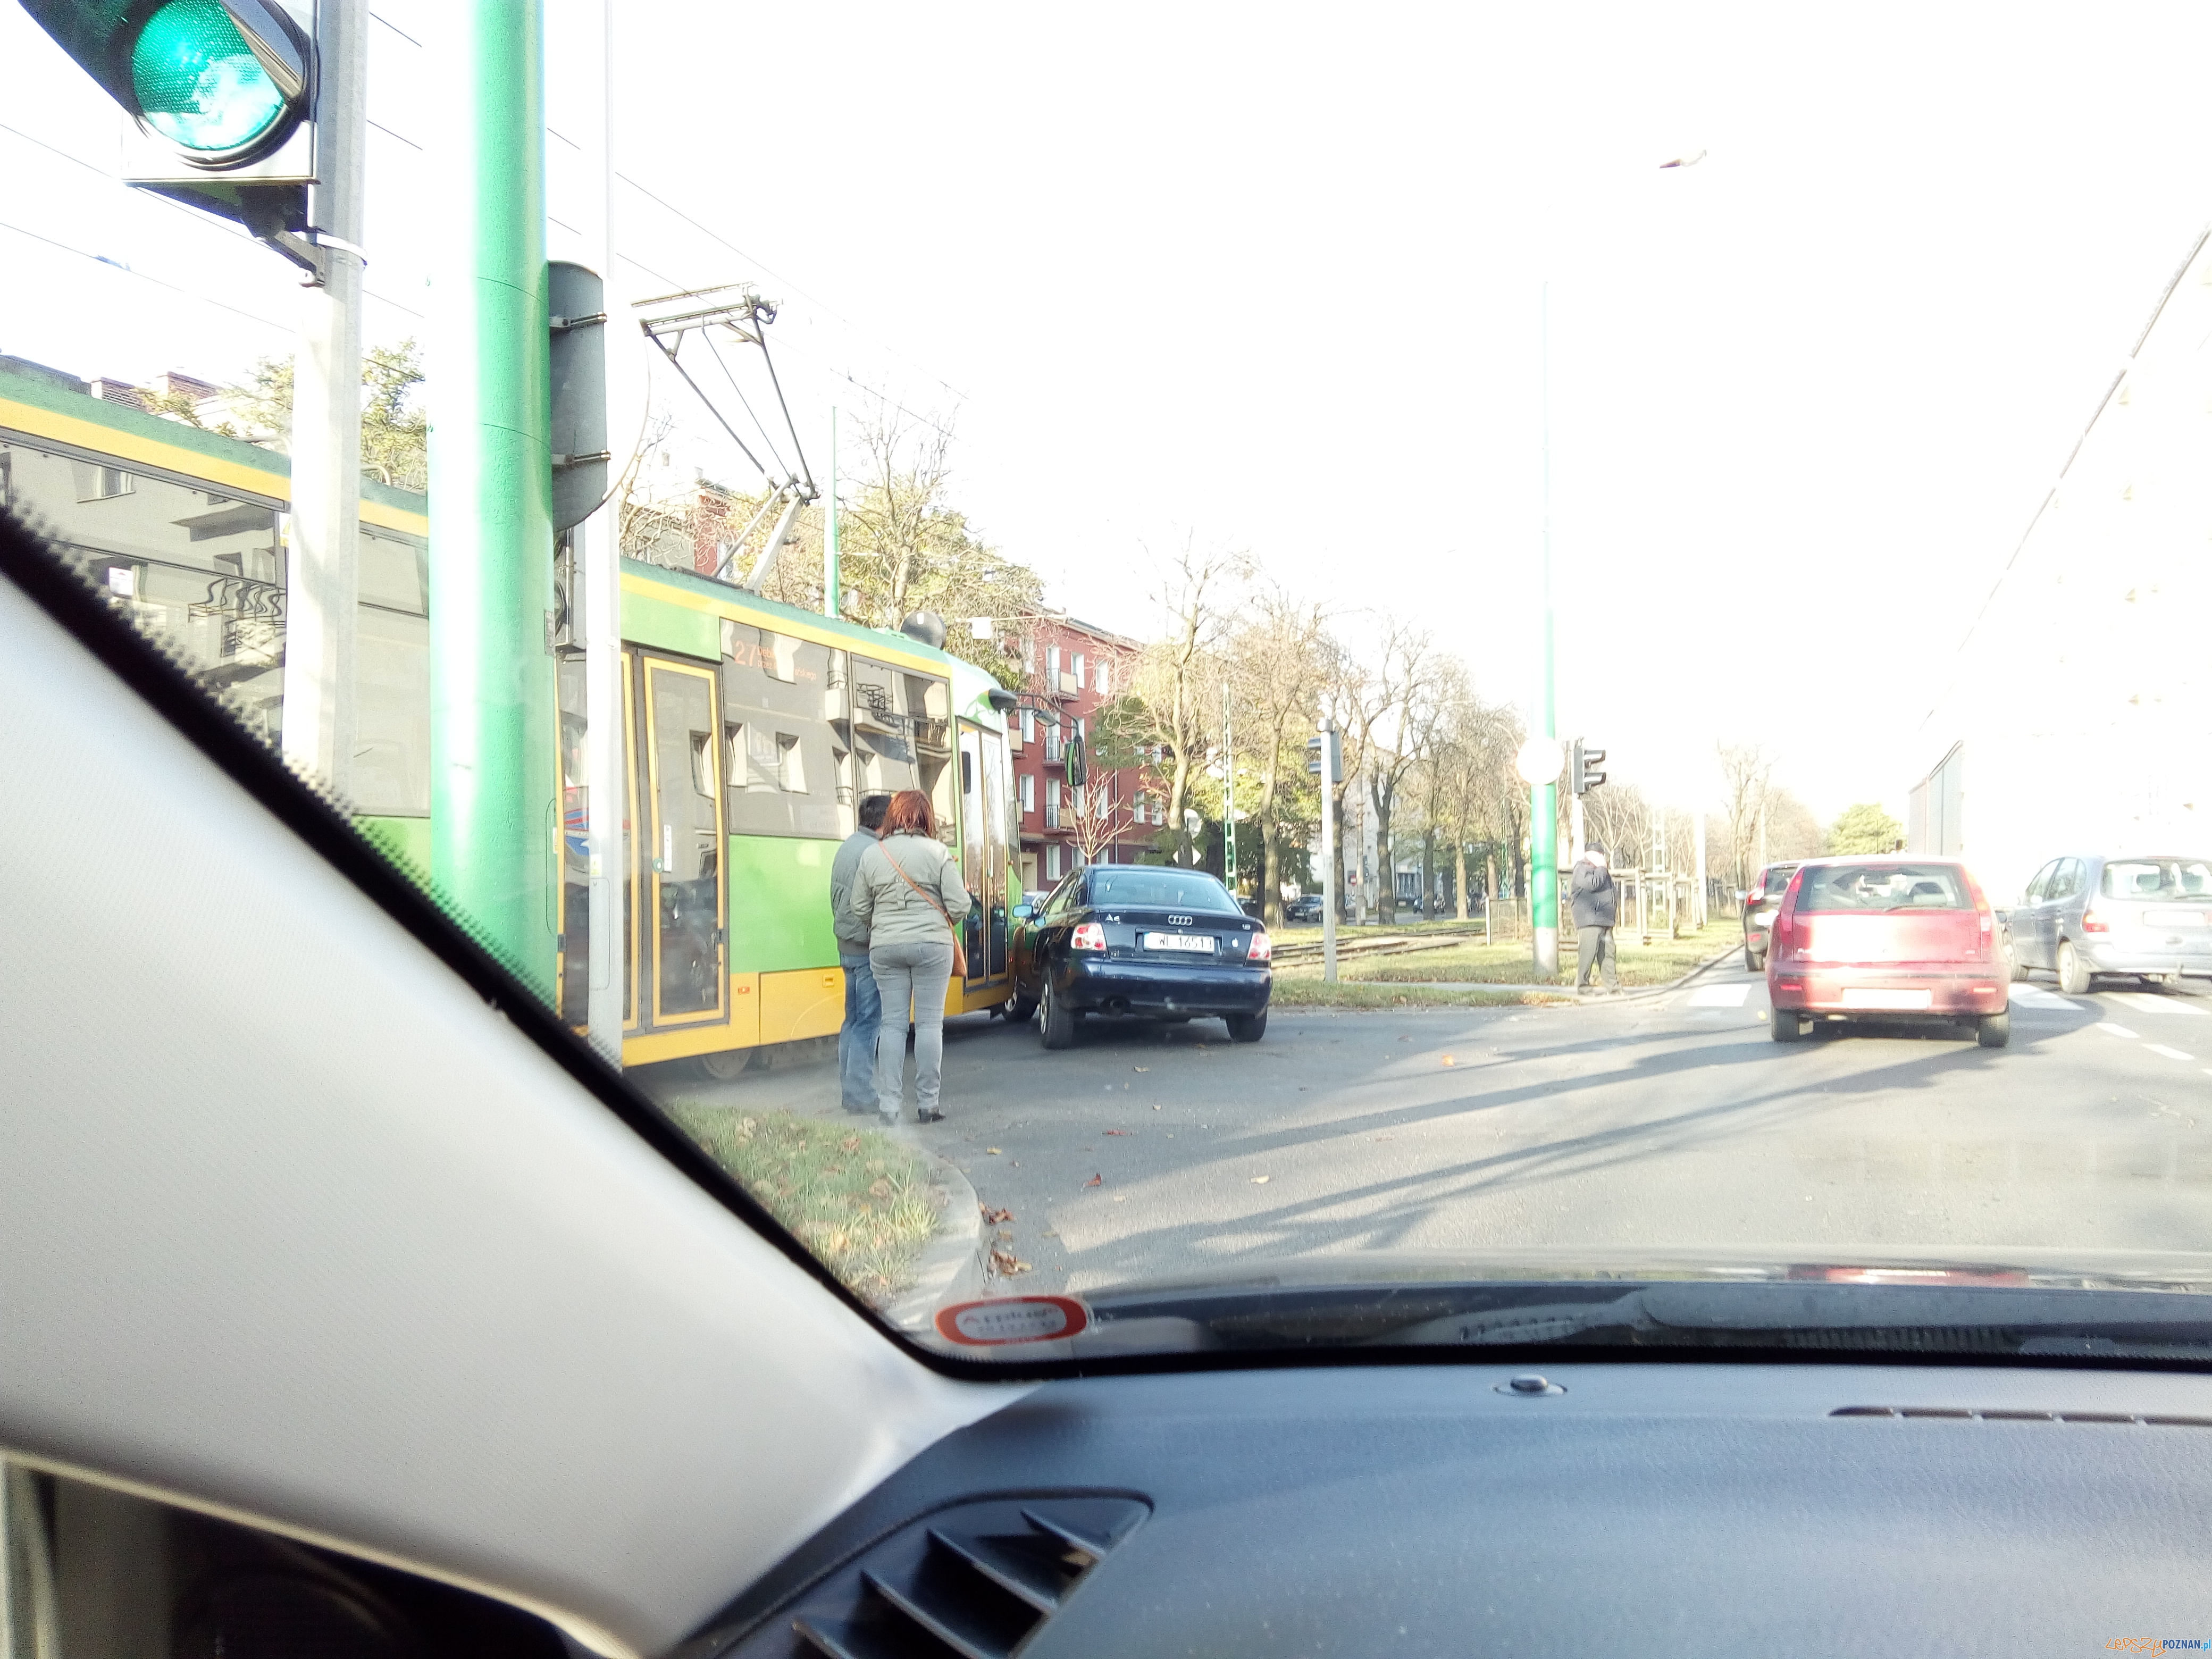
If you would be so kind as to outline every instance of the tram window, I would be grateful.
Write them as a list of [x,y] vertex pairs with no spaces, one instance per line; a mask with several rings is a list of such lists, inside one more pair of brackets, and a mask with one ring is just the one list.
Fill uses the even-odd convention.
[[799,678],[799,659],[802,642],[792,636],[763,631],[763,666],[774,679],[787,683],[796,683]]
[[71,461],[77,503],[88,503],[133,493],[133,476],[119,468],[86,461]]
[[963,797],[972,794],[975,789],[973,769],[973,757],[963,750],[960,756],[960,788]]
[[779,783],[786,793],[806,793],[803,753],[799,738],[791,734],[777,733],[776,738]]

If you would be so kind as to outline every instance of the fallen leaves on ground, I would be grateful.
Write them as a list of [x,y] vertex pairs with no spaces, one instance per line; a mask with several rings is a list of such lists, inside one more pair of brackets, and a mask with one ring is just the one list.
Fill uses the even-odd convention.
[[1150,1067],[1140,1066],[1133,1066],[1133,1070],[1139,1073],[1146,1073],[1149,1071]]
[[1031,1271],[1031,1265],[1020,1260],[1012,1250],[995,1247],[991,1253],[991,1262],[995,1271],[1004,1277]]
[[1121,1136],[1125,1137],[1133,1135],[1134,1132],[1119,1129],[1109,1129],[1102,1133],[1109,1136]]
[[1095,1172],[1093,1176],[1083,1185],[1085,1188],[1099,1187],[1103,1185],[1103,1175]]
[[841,1150],[848,1153],[858,1151],[861,1144],[860,1136],[855,1133],[847,1136],[840,1144]]
[[984,1149],[988,1155],[1000,1155],[1000,1149],[994,1146],[988,1146]]
[[1162,1104],[1155,1103],[1152,1107],[1152,1110],[1158,1111],[1163,1109]]
[[1454,1066],[1455,1062],[1453,1055],[1448,1054],[1441,1056],[1441,1062],[1443,1066]]
[[1270,1176],[1263,1175],[1251,1178],[1252,1184],[1266,1184],[1270,1180]]
[[979,1209],[986,1224],[996,1224],[1012,1222],[1015,1218],[1010,1209],[1002,1207],[996,1208],[979,1203]]
[[1122,1202],[1127,1201],[1127,1194],[1115,1194],[1111,1200],[1115,1202]]

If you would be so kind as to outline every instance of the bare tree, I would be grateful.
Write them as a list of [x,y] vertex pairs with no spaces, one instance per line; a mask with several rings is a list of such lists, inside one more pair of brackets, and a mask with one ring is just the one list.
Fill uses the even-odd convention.
[[1378,849],[1382,867],[1376,896],[1379,918],[1387,924],[1395,920],[1395,864],[1392,820],[1401,787],[1420,758],[1440,710],[1433,689],[1438,664],[1428,635],[1394,618],[1387,623],[1380,653],[1380,707],[1370,731],[1369,791],[1375,811]]
[[1128,803],[1120,799],[1115,771],[1094,774],[1080,788],[1048,781],[1048,787],[1063,788],[1065,803],[1061,821],[1073,830],[1076,848],[1084,864],[1096,863],[1103,852],[1115,843],[1133,824]]
[[1771,803],[1774,758],[1758,744],[1722,744],[1718,748],[1723,788],[1723,808],[1728,823],[1733,886],[1740,890],[1746,886],[1752,863],[1756,860],[1759,824]]
[[1285,810],[1302,791],[1306,779],[1304,732],[1310,725],[1327,664],[1325,615],[1319,604],[1295,599],[1272,585],[1255,592],[1243,608],[1248,622],[1233,637],[1227,654],[1238,722],[1259,781],[1260,797],[1255,813],[1262,839],[1261,897],[1264,920],[1271,926],[1282,927],[1281,891]]
[[1176,863],[1194,863],[1194,848],[1185,822],[1194,769],[1210,752],[1220,699],[1218,645],[1225,622],[1230,589],[1246,567],[1242,556],[1219,551],[1200,551],[1189,538],[1162,572],[1155,597],[1164,613],[1163,637],[1146,649],[1135,666],[1125,727],[1133,739],[1158,750],[1157,769],[1164,780],[1172,856]]

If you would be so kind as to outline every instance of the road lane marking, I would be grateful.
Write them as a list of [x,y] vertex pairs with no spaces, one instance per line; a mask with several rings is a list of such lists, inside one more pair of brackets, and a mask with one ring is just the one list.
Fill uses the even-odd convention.
[[2009,987],[2008,999],[2013,1004],[2038,1007],[2061,1008],[2071,1010],[2078,1006],[2069,999],[2038,987],[2015,982]]
[[2109,999],[2135,1009],[2204,1018],[2206,1010],[2175,998],[2146,993],[2112,993]]
[[1693,1007],[1741,1007],[1745,1006],[1751,988],[1748,982],[1743,983],[1711,985],[1693,989],[1687,1000],[1688,1006]]
[[2162,1044],[2152,1043],[2146,1046],[2150,1051],[2171,1058],[2186,1061],[2193,1060],[2193,1055]]
[[2127,1028],[2109,1021],[2099,1023],[2097,1028],[2109,1035],[2123,1038],[2134,1039],[2137,1034]]

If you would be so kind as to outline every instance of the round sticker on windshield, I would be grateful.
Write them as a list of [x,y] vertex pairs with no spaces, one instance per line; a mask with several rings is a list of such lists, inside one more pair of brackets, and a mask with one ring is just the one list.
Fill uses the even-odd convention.
[[948,1340],[965,1346],[991,1346],[1051,1340],[1072,1336],[1085,1328],[1090,1318],[1083,1304],[1066,1297],[1037,1295],[982,1300],[957,1304],[939,1311],[934,1321],[937,1332]]

